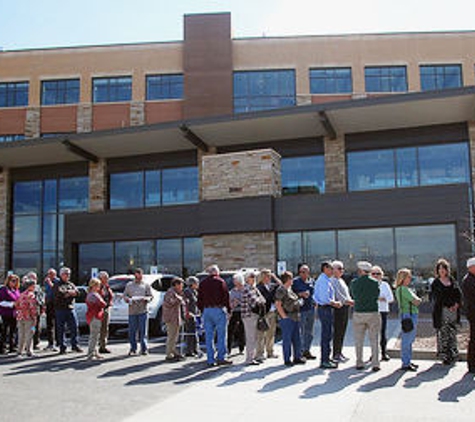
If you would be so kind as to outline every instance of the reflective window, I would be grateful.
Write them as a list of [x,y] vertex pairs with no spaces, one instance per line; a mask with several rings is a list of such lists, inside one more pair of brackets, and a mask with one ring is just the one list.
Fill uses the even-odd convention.
[[303,246],[304,254],[303,261],[307,263],[314,272],[318,272],[320,268],[321,263],[326,260],[333,260],[336,255],[336,239],[334,231],[320,231],[316,232],[303,232]]
[[234,112],[238,113],[294,106],[296,102],[295,70],[268,70],[266,71],[242,71],[234,72]]
[[281,162],[282,186],[283,194],[310,193],[324,193],[325,187],[324,156],[306,156],[304,157],[298,157],[282,158]]
[[87,211],[88,205],[88,198],[89,194],[88,189],[88,177],[77,177],[75,178],[65,178],[59,180],[59,212],[72,212]]
[[182,74],[165,74],[163,75],[150,75],[146,77],[146,82],[147,88],[146,99],[149,100],[183,99],[184,79]]
[[132,77],[110,77],[106,78],[93,78],[93,103],[110,102],[119,102],[130,101],[132,97]]
[[351,68],[320,68],[318,69],[310,69],[309,79],[310,77],[310,94],[329,94],[348,93],[352,93],[352,79]]
[[280,233],[278,236],[278,251],[279,261],[285,261],[286,263],[287,270],[291,271],[296,274],[298,267],[299,263],[304,262],[302,247],[302,240],[301,233],[300,232],[296,233]]
[[171,204],[180,204],[193,203],[198,201],[199,194],[198,187],[198,171],[197,167],[188,167],[184,168],[163,169],[162,173],[162,202],[164,205]]
[[183,252],[184,250],[183,263],[183,277],[187,277],[195,274],[203,270],[203,263],[202,238],[185,238],[184,241]]
[[161,205],[161,172],[158,170],[154,170],[150,171],[145,171],[145,206],[148,207],[153,206],[157,206]]
[[43,217],[43,249],[48,250],[56,250],[57,246],[57,214],[45,214]]
[[370,67],[365,67],[365,86],[366,92],[403,92],[407,91],[407,83],[406,66],[374,66]]
[[79,281],[82,283],[87,283],[91,275],[91,269],[95,268],[106,271],[111,275],[114,275],[113,242],[107,242],[103,243],[79,244],[78,269]]
[[404,148],[353,152],[347,153],[348,177],[349,191],[392,188],[399,187],[438,185],[457,183],[470,183],[470,173],[468,143],[456,143]]
[[389,149],[387,150],[379,150],[352,152],[347,155],[348,175],[348,186],[350,191],[380,189],[395,188],[395,173],[394,150]]
[[57,203],[57,180],[45,180],[43,184],[43,211],[46,213],[56,213],[58,204]]
[[110,209],[139,208],[143,207],[144,197],[144,190],[143,181],[144,173],[140,171],[138,172],[116,173],[110,175]]
[[42,105],[69,104],[74,104],[79,103],[80,91],[80,79],[66,79],[62,80],[42,81],[41,102]]
[[8,82],[6,83],[0,83],[0,107],[19,107],[28,105],[29,91],[29,82]]
[[157,263],[159,272],[170,274],[182,274],[182,264],[183,260],[182,251],[182,243],[180,239],[166,239],[162,240],[157,240]]
[[462,85],[462,69],[461,65],[420,65],[421,91],[461,87]]
[[136,241],[116,242],[115,247],[115,262],[114,269],[116,273],[130,273],[137,267],[141,267],[145,273],[150,273],[150,266],[155,264],[155,254],[154,241]]
[[14,251],[38,251],[41,247],[41,220],[39,216],[15,216],[13,220],[13,247]]
[[18,182],[14,184],[14,214],[36,214],[40,213],[42,190],[42,181],[32,181],[30,182]]
[[16,274],[24,275],[30,271],[38,272],[41,267],[41,257],[40,253],[30,252],[25,253],[19,252],[13,252],[12,261],[13,268]]
[[25,139],[25,136],[22,134],[11,134],[7,135],[0,135],[0,142],[6,142],[17,141]]

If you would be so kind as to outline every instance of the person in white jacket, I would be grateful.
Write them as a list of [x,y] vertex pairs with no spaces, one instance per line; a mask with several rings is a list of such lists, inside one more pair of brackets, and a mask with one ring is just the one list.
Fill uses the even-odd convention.
[[383,280],[384,272],[380,266],[373,266],[371,271],[371,275],[374,279],[378,280],[380,288],[380,294],[378,304],[379,311],[381,318],[381,328],[380,343],[382,356],[381,359],[383,361],[388,361],[391,359],[387,353],[387,335],[386,337],[387,320],[390,310],[389,306],[394,300],[394,298],[391,287],[387,282]]

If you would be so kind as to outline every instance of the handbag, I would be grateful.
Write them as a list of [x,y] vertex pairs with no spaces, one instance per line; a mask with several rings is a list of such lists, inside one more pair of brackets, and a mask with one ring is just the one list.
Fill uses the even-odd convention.
[[257,329],[260,331],[266,331],[270,328],[265,318],[265,317],[262,316],[258,318],[257,323]]
[[[414,329],[414,325],[413,321],[411,317],[406,317],[401,319],[401,328],[404,333],[406,333],[410,332]],[[412,314],[412,303],[409,302],[410,310],[410,314]],[[400,295],[400,302],[402,302],[402,297],[401,290],[399,291]]]

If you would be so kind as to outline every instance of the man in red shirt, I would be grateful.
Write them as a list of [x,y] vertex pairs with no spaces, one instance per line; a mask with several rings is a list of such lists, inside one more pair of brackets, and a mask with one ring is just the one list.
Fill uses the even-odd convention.
[[[208,366],[225,365],[229,365],[233,362],[226,359],[226,339],[227,317],[230,311],[230,305],[228,289],[224,280],[219,277],[220,271],[217,265],[211,265],[207,271],[209,275],[199,284],[198,295],[198,306],[202,313],[205,332]],[[216,361],[214,342],[215,332],[217,336],[217,359]]]

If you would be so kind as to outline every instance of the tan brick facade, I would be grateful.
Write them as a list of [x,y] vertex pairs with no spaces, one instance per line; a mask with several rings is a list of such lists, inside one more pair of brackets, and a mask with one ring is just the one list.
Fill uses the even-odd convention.
[[202,200],[214,200],[262,196],[266,195],[275,196],[281,196],[281,176],[280,155],[270,148],[261,150],[206,156],[202,158]]
[[130,106],[130,126],[137,126],[144,125],[145,123],[145,103],[143,102],[132,102]]
[[274,268],[276,263],[276,250],[274,233],[270,232],[263,232],[259,233],[246,233],[203,236],[203,263],[205,268],[212,264],[216,264],[222,269],[237,269],[245,267],[256,268]]
[[86,133],[92,131],[92,104],[88,103],[78,104],[77,113],[77,133]]
[[100,159],[97,163],[91,162],[89,164],[89,212],[104,212],[107,208],[107,165],[106,160]]
[[26,139],[37,138],[40,136],[40,107],[28,107],[26,111],[25,131],[25,135]]
[[324,138],[325,162],[325,193],[337,193],[345,192],[347,189],[346,162],[345,145],[345,139],[343,135],[333,140],[328,138]]
[[9,242],[9,221],[8,210],[10,206],[9,181],[9,172],[7,168],[0,172],[0,277],[4,276],[8,270],[7,265],[7,253]]

